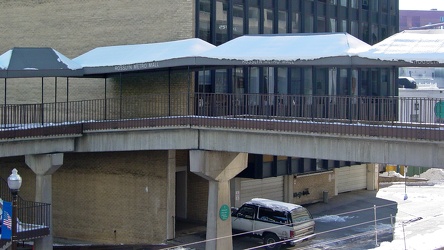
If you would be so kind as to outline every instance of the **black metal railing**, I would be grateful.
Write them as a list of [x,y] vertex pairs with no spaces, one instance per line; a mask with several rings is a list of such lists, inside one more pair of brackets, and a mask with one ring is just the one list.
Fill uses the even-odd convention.
[[[17,238],[21,241],[25,240],[29,240],[46,236],[50,235],[50,213],[51,205],[46,203],[36,202],[23,200],[20,196],[18,196],[17,203],[17,216],[18,220],[17,229]],[[12,202],[12,195],[6,181],[2,178],[0,178],[0,194],[3,201]]]
[[440,129],[444,124],[444,100],[433,98],[378,97],[358,96],[318,96],[263,94],[230,94],[184,93],[182,94],[158,94],[130,97],[39,104],[0,105],[0,139],[38,136],[80,134],[86,130],[138,128],[173,126],[193,126],[269,130],[299,132],[333,133],[347,135],[391,137],[413,139],[442,140]]

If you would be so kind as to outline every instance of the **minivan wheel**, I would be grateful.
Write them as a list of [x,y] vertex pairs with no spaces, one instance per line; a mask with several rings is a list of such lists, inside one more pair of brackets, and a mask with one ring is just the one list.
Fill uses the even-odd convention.
[[267,249],[280,249],[281,245],[281,243],[272,244],[280,241],[279,237],[275,234],[271,233],[268,233],[264,235],[264,239],[263,241],[264,245],[268,245],[264,247]]

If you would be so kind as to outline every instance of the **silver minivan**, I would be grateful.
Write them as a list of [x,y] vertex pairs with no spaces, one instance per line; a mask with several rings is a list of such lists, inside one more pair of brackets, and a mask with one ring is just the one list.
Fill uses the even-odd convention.
[[311,214],[307,209],[299,205],[272,200],[259,198],[255,198],[245,203],[239,208],[232,208],[232,228],[234,233],[243,233],[263,238],[264,246],[269,249],[279,249],[282,244],[286,244],[295,245],[296,243],[314,236],[315,223]]

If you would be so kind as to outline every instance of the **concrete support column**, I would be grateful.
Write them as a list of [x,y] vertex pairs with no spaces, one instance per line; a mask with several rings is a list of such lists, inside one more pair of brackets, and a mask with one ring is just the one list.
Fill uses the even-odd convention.
[[206,249],[232,249],[232,240],[231,233],[232,235],[231,224],[231,218],[229,217],[225,220],[221,219],[219,214],[221,206],[227,205],[230,209],[230,189],[228,181],[209,181],[209,198],[208,202],[207,223],[207,230],[206,239],[209,240],[206,244]]
[[248,153],[221,152],[213,151],[190,150],[190,170],[196,174],[208,180],[209,182],[208,205],[207,222],[206,249],[225,250],[233,248],[232,241],[231,221],[230,186],[229,181],[247,167]]
[[366,169],[367,167],[367,178],[366,176],[367,182],[367,190],[378,190],[379,186],[379,178],[378,180],[379,174],[379,164],[367,164]]
[[[33,155],[25,155],[25,162],[36,175],[36,194],[35,201],[40,202],[52,204],[52,175],[63,163],[63,153],[57,153],[53,154]],[[34,250],[39,250],[52,249],[53,245],[52,226],[52,206],[50,212],[50,236],[35,240],[34,245]]]
[[284,176],[284,201],[288,203],[293,203],[294,184],[295,180],[294,175],[288,175]]
[[173,239],[175,236],[175,199],[176,176],[176,150],[168,150],[168,161],[167,166],[168,164],[167,176],[168,174],[167,195],[167,236],[166,234],[167,239]]

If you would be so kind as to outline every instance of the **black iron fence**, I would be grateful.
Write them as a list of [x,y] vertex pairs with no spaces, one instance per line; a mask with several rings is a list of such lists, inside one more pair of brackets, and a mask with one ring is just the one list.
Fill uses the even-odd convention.
[[130,97],[40,104],[0,105],[0,138],[9,138],[69,134],[81,134],[85,130],[183,126],[217,127],[235,129],[253,129],[298,132],[333,133],[346,135],[391,137],[413,139],[442,140],[441,130],[444,120],[444,100],[431,98],[372,97],[364,96],[317,96],[262,94],[231,94],[185,93],[183,94],[158,94]]
[[[50,213],[51,205],[46,203],[36,202],[23,200],[20,196],[18,196],[17,203],[17,236],[20,241],[24,240],[28,240],[38,238],[46,236],[50,234]],[[7,183],[4,179],[0,178],[0,191],[1,199],[4,201],[12,202],[12,195]]]

